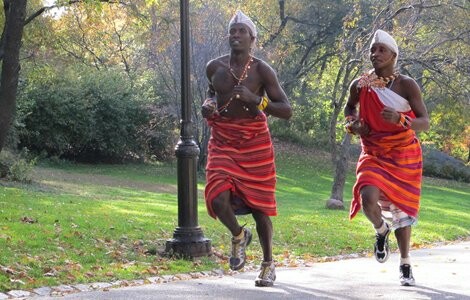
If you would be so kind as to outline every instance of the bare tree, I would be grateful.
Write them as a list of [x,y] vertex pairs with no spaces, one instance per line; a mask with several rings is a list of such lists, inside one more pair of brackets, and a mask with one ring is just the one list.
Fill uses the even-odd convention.
[[[405,39],[411,37],[416,32],[418,24],[424,25],[422,18],[424,12],[434,12],[436,20],[440,20],[440,14],[445,14],[444,9],[450,9],[451,5],[444,5],[443,3],[428,5],[421,1],[414,4],[394,7],[394,1],[388,1],[388,5],[376,15],[370,24],[369,29],[359,27],[344,39],[346,41],[344,50],[353,54],[343,59],[354,63],[347,66],[351,66],[363,60],[364,56],[367,52],[371,36],[375,29],[384,28],[390,31],[395,29],[393,25],[397,23],[404,32],[400,33]],[[463,74],[468,73],[468,69],[457,69],[462,66],[468,67],[468,63],[455,63],[469,60],[465,58],[450,59],[446,54],[439,56],[431,52],[451,42],[463,42],[468,41],[468,28],[463,27],[448,33],[444,33],[444,38],[436,34],[436,40],[424,45],[418,43],[419,47],[412,53],[403,53],[399,58],[402,72],[415,77],[420,85],[424,88],[426,83],[423,79],[424,70],[433,74],[429,79],[439,81],[446,93],[450,93],[461,99],[468,99],[468,88],[460,86],[459,90],[453,89],[453,84],[449,83],[442,70],[456,69]],[[343,64],[344,74],[340,86],[341,94],[337,97],[337,83],[333,91],[333,99],[339,99],[334,101],[334,111],[330,125],[330,141],[333,146],[332,157],[335,167],[335,175],[330,198],[327,202],[327,206],[331,208],[342,208],[344,186],[348,160],[348,154],[350,146],[350,137],[346,134],[339,150],[335,145],[337,120],[348,94],[348,84],[357,74],[357,70],[353,72]],[[358,34],[367,30],[368,34]],[[457,6],[457,9],[466,9]],[[354,46],[355,41],[359,43]]]

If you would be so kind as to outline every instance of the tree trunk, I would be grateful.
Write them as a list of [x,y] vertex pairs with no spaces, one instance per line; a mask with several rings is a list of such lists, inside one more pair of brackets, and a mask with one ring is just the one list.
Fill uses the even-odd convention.
[[348,165],[349,154],[349,150],[351,141],[351,134],[346,134],[342,142],[340,151],[335,164],[336,165],[335,172],[334,180],[333,184],[330,198],[327,202],[327,208],[332,209],[344,209],[343,193],[345,184]]
[[19,56],[26,12],[26,6],[27,0],[4,0],[5,16],[5,25],[3,35],[1,40],[4,44],[0,46],[4,51],[0,82],[0,153],[5,145],[6,139],[15,114],[16,104],[16,98],[20,66],[19,61]]

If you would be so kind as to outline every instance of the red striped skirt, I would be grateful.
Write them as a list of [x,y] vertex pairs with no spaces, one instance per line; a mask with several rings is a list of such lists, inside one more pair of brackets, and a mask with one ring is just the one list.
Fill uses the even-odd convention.
[[353,218],[361,208],[360,193],[361,188],[369,185],[378,187],[381,191],[383,197],[409,216],[417,217],[419,209],[420,203],[422,172],[422,153],[420,144],[412,130],[406,130],[396,133],[378,133],[361,139],[363,149],[358,162],[356,171],[357,179],[353,189],[353,198],[350,211],[350,218]]
[[269,216],[277,215],[275,192],[276,177],[273,146],[265,115],[261,114],[253,119],[232,119],[219,116],[207,121],[212,130],[208,146],[208,156],[206,170],[206,177],[205,200],[209,215],[217,218],[212,208],[212,201],[223,191],[231,190],[232,202],[240,198],[246,206],[253,210],[259,211]]

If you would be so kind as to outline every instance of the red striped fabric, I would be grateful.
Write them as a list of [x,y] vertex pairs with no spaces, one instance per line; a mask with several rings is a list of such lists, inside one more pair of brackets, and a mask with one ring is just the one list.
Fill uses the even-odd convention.
[[223,191],[230,190],[233,197],[241,198],[248,207],[260,211],[269,216],[277,215],[275,192],[276,177],[273,147],[265,115],[261,114],[253,119],[231,119],[218,116],[207,121],[211,129],[211,136],[208,147],[208,156],[206,170],[206,177],[205,200],[209,215],[216,218],[215,214],[212,209],[212,201]]
[[[354,217],[361,208],[360,193],[361,188],[369,185],[378,187],[386,198],[394,204],[401,210],[410,216],[417,217],[420,205],[421,184],[422,176],[422,153],[420,144],[413,130],[404,128],[384,121],[379,114],[384,106],[374,91],[362,88],[360,94],[360,117],[368,124],[371,129],[370,135],[361,138],[362,152],[357,163],[356,174],[356,182],[353,188],[353,198],[350,209],[350,220]],[[414,118],[413,111],[404,112]]]

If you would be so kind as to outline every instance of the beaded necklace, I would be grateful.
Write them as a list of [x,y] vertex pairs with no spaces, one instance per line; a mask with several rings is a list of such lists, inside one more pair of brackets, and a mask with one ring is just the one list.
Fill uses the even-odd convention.
[[[248,71],[251,67],[251,63],[253,62],[253,58],[250,54],[248,58],[248,59],[243,69],[243,71],[239,78],[235,73],[231,65],[231,56],[229,56],[229,70],[232,76],[237,80],[237,84],[235,85],[239,85],[243,82],[242,81],[248,78]],[[239,95],[236,95],[236,97],[232,96],[226,103],[216,110],[220,113],[221,111],[227,112],[228,110],[227,109],[229,105],[230,105],[234,98],[239,98]]]
[[394,81],[400,74],[397,70],[392,75],[384,77],[380,77],[376,74],[374,70],[373,70],[368,73],[362,75],[359,80],[358,82],[358,86],[359,88],[364,87],[385,88],[388,84],[389,83]]

